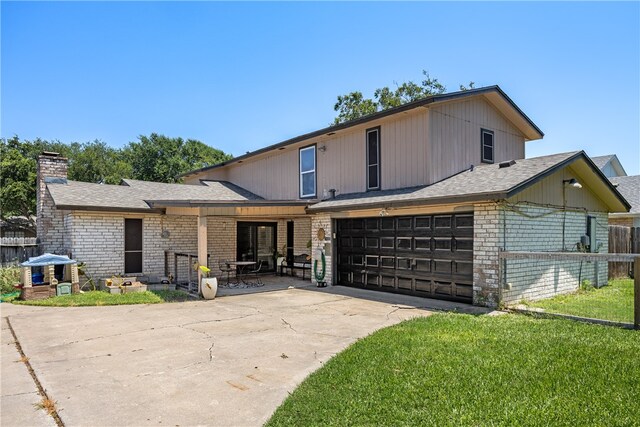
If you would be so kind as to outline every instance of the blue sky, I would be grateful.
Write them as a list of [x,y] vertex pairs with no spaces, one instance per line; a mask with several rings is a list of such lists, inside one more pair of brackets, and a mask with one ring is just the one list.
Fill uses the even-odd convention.
[[359,89],[370,97],[376,87],[419,78],[424,68],[453,90],[472,79],[479,86],[499,84],[546,134],[543,140],[527,143],[527,157],[581,149],[594,156],[616,152],[629,174],[640,174],[640,3],[482,3],[170,3],[166,2],[114,3],[1,2],[1,136],[6,137],[57,139],[66,142],[99,139],[118,147],[152,132],[197,139],[236,155],[329,125],[333,118],[336,95]]

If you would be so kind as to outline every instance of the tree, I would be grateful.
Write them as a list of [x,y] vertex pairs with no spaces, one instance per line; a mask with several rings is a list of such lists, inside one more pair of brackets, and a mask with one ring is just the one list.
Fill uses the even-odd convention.
[[131,142],[124,150],[124,155],[132,169],[132,177],[136,179],[160,182],[176,182],[178,176],[191,170],[228,160],[232,157],[222,151],[208,146],[200,141],[190,139],[185,141],[181,138],[171,138],[153,132],[149,137],[141,135],[136,142]]
[[44,151],[55,151],[67,155],[69,151],[68,147],[58,141],[49,142],[39,139],[32,141],[22,141],[15,136],[9,139],[0,139],[0,218],[4,220],[16,216],[22,216],[29,222],[35,231],[35,225],[31,219],[35,215],[36,203],[36,166],[37,156]]
[[126,161],[122,152],[114,148],[110,147],[104,142],[96,139],[95,141],[82,144],[78,143],[74,143],[70,144],[69,166],[68,175],[71,180],[87,182],[111,184],[119,184],[122,178],[131,178],[133,173],[131,164]]
[[[433,95],[441,94],[446,92],[446,87],[442,84],[436,78],[432,78],[427,71],[423,70],[423,80],[419,83],[408,81],[401,84],[395,83],[395,91],[387,86],[375,90],[373,99],[365,98],[361,92],[357,91],[344,95],[339,95],[333,109],[339,113],[334,120],[334,124],[339,124],[365,116],[379,111],[383,111],[392,108]],[[470,82],[468,88],[460,84],[460,90],[467,90],[473,88],[474,83]]]
[[4,220],[16,216],[22,216],[31,221],[31,226],[35,230],[32,218],[36,213],[36,168],[38,156],[44,151],[57,152],[69,159],[68,179],[78,181],[111,184],[118,184],[122,178],[131,178],[164,182],[175,182],[177,176],[188,171],[228,160],[232,157],[220,150],[210,147],[199,141],[190,139],[185,141],[181,138],[170,138],[153,133],[149,137],[140,136],[138,141],[131,143],[123,149],[110,148],[105,142],[97,140],[90,142],[65,144],[59,141],[49,141],[38,139],[32,141],[20,140],[17,136],[7,139],[0,139],[0,218]]

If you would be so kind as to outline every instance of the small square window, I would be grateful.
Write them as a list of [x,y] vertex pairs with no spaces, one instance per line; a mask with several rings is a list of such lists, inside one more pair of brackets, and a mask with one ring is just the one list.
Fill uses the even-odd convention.
[[486,129],[481,129],[481,161],[484,163],[494,163],[494,132]]

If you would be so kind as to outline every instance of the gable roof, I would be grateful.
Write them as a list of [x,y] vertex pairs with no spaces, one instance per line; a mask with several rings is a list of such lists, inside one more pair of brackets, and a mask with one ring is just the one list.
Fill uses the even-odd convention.
[[484,87],[430,96],[422,99],[404,104],[400,106],[382,111],[336,125],[332,125],[319,130],[308,133],[271,145],[221,163],[195,170],[179,175],[179,177],[194,175],[205,171],[218,168],[243,161],[252,157],[323,135],[329,134],[396,114],[435,103],[449,101],[483,95],[497,108],[502,111],[509,120],[525,135],[525,139],[530,140],[543,138],[544,134],[535,124],[506,94],[498,85]]
[[630,204],[632,206],[628,213],[635,215],[640,215],[640,175],[633,176],[629,176],[611,177],[610,180],[616,187],[616,188]]
[[604,201],[614,209],[626,211],[630,206],[583,151],[577,151],[514,161],[507,167],[500,167],[501,164],[483,164],[469,169],[431,185],[391,190],[340,195],[333,199],[322,201],[309,207],[308,211],[312,212],[354,209],[377,208],[388,206],[403,206],[437,204],[505,199],[513,196],[534,184],[543,178],[564,167],[580,160],[584,163],[581,171],[590,170],[609,191],[613,195]]
[[152,202],[159,199],[215,201],[233,201],[238,202],[263,200],[262,198],[234,184],[224,181],[208,181],[199,185],[173,184],[124,179],[121,185],[98,184],[66,180],[58,178],[45,178],[45,182],[57,208],[62,209],[80,209],[126,211],[149,211],[153,210]]
[[613,168],[619,176],[626,176],[627,174],[618,158],[616,154],[607,155],[592,157],[591,159],[596,166],[601,170],[604,171],[605,167],[609,164],[611,164]]

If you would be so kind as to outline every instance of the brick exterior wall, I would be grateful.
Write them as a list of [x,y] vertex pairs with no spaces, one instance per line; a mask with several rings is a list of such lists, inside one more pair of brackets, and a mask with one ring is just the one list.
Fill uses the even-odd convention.
[[[506,205],[503,212],[506,223],[505,249],[517,251],[542,251],[559,252],[564,250],[576,252],[582,235],[587,234],[587,215],[594,216],[596,220],[596,240],[599,247],[598,252],[608,253],[608,238],[607,213],[599,212],[588,212],[580,210],[568,210],[564,213],[560,208],[523,205],[512,207]],[[587,280],[598,287],[607,283],[608,266],[606,262],[595,263],[589,262],[533,260],[508,260],[504,265],[504,286],[502,290],[502,301],[506,304],[511,304],[526,300],[537,300],[575,291],[583,280]],[[563,221],[565,228],[563,249]]]
[[[64,236],[65,246],[75,259],[87,263],[87,272],[95,278],[104,278],[124,273],[124,218],[143,218],[143,273],[149,275],[165,275],[165,251],[168,272],[176,276],[174,258],[175,253],[191,253],[197,260],[197,216],[179,216],[152,214],[142,215],[131,215],[74,211],[64,216]],[[209,217],[207,223],[207,231],[209,263],[213,275],[220,277],[219,263],[222,260],[236,260],[237,219],[232,217]],[[311,222],[310,218],[295,218],[294,233],[300,233],[299,242],[304,241],[304,251],[296,246],[296,253],[309,252],[305,245],[310,236]],[[187,257],[179,257],[177,276],[182,280],[188,277],[189,267]],[[286,220],[279,220],[278,225],[278,239],[282,244],[286,244]]]
[[474,305],[494,307],[498,305],[500,297],[499,282],[499,268],[498,255],[500,248],[504,248],[504,235],[501,228],[502,213],[498,205],[494,203],[474,205],[474,236],[473,285],[473,301]]
[[[333,233],[332,222],[330,214],[317,214],[312,216],[311,221],[311,234],[312,246],[311,251],[312,261],[311,259],[312,268],[311,275],[313,284],[317,282],[313,274],[313,264],[318,260],[318,269],[322,268],[321,267],[320,249],[324,249],[326,264],[326,269],[324,281],[328,284],[333,284],[333,269],[332,254],[333,250],[332,245],[332,237]],[[323,228],[325,232],[325,240],[323,241],[318,240],[317,233],[320,228]]]
[[[563,210],[556,207],[546,207],[523,204],[514,205],[493,203],[476,205],[474,217],[474,305],[495,306],[500,302],[507,304],[517,303],[523,300],[535,300],[575,291],[582,280],[588,280],[595,285],[602,285],[607,283],[607,263],[583,263],[571,261],[510,260],[503,264],[505,269],[502,282],[499,277],[500,269],[498,253],[501,248],[513,251],[563,251]],[[608,252],[607,214],[602,212],[587,212],[579,210],[567,210],[566,214],[564,238],[566,250],[577,251],[576,244],[587,231],[587,215],[596,216],[596,239],[600,246],[599,252]]]
[[37,169],[36,195],[37,237],[40,251],[43,253],[67,254],[68,250],[67,243],[65,237],[65,216],[68,212],[57,210],[54,206],[53,200],[46,187],[45,177],[67,178],[68,162],[67,158],[47,155],[38,156]]

